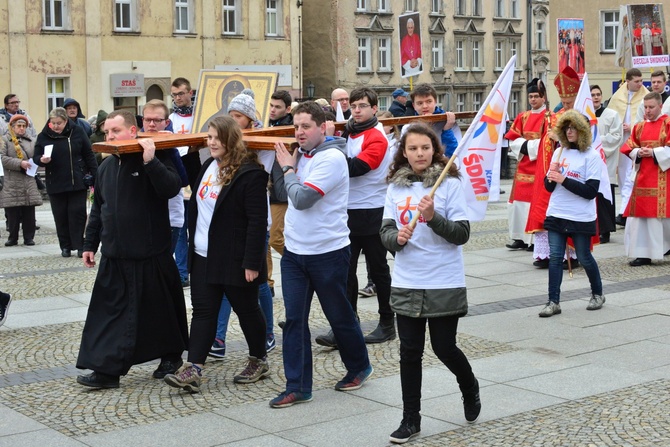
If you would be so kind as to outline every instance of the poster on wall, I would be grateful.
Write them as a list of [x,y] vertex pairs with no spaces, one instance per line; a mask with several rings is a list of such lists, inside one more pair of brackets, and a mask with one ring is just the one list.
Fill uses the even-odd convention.
[[227,115],[228,106],[231,100],[245,89],[251,89],[254,93],[256,112],[256,119],[263,123],[264,127],[268,127],[270,97],[277,87],[278,74],[269,72],[253,72],[201,70],[194,113],[193,132],[206,132],[208,123],[214,117]]
[[576,18],[557,18],[558,46],[558,68],[560,73],[567,66],[572,67],[582,80],[585,70],[585,50],[584,27],[584,19]]
[[405,78],[423,73],[422,48],[420,18],[419,13],[412,13],[399,16],[399,21],[398,28],[400,31],[400,47],[401,77]]
[[670,65],[670,57],[668,49],[666,26],[664,19],[662,3],[646,4],[627,5],[621,7],[619,32],[623,37],[619,39],[622,47],[617,49],[617,65],[625,68],[664,67]]

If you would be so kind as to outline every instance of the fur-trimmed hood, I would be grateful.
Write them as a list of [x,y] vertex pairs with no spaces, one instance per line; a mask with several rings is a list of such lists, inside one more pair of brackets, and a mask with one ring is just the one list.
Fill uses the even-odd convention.
[[423,187],[432,187],[436,182],[445,167],[439,163],[435,163],[430,166],[420,175],[415,173],[409,165],[401,167],[393,176],[390,180],[390,183],[400,186],[407,187],[411,186],[413,182],[422,181]]
[[578,136],[577,145],[580,152],[583,152],[590,148],[592,141],[591,127],[586,116],[575,110],[568,110],[560,116],[555,128],[553,130],[556,135],[558,135],[559,141],[562,147],[567,148],[573,147],[568,140],[564,129],[570,125],[576,128],[578,132]]

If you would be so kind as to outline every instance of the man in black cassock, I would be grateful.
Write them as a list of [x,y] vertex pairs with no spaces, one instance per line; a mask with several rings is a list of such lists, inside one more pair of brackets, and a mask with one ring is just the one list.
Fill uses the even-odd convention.
[[[184,297],[178,270],[171,254],[171,231],[168,212],[168,199],[175,196],[181,188],[181,181],[167,151],[155,151],[153,139],[138,139],[144,153],[123,154],[107,157],[99,167],[95,186],[93,203],[85,235],[83,258],[85,267],[95,266],[95,253],[101,243],[101,259],[82,336],[76,368],[93,370],[90,374],[77,376],[77,383],[94,388],[119,388],[119,376],[126,375],[132,365],[160,358],[161,362],[152,377],[160,378],[177,370],[182,364],[181,354],[187,348],[188,334]],[[105,123],[105,132],[108,141],[137,138],[136,117],[128,111],[118,110],[109,114]]]

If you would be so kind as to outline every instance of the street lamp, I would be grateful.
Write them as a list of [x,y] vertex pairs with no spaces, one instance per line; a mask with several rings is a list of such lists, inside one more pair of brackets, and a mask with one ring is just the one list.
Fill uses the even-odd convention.
[[307,91],[309,99],[312,99],[314,96],[315,91],[315,87],[311,80],[307,87]]

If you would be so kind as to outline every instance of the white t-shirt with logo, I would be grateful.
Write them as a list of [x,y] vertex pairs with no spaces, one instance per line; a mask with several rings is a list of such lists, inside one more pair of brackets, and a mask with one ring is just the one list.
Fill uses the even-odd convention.
[[[591,222],[595,220],[597,212],[595,199],[586,199],[569,191],[561,184],[557,184],[550,197],[546,215],[578,222]],[[603,162],[601,155],[591,148],[584,153],[576,149],[563,149],[558,161],[558,150],[553,153],[552,162],[559,161],[562,175],[582,183],[592,179],[599,180]]]
[[[448,242],[429,228],[426,221],[421,216],[410,239],[403,249],[397,252],[392,273],[392,287],[415,289],[444,289],[465,287],[465,280],[462,247]],[[410,223],[416,212],[421,198],[429,193],[431,188],[426,188],[419,182],[414,182],[409,188],[390,183],[388,188],[383,218],[395,220],[398,229]],[[467,207],[461,181],[453,177],[447,177],[438,188],[433,199],[434,203],[435,213],[443,216],[452,221],[467,221]]]
[[221,188],[221,184],[217,184],[218,165],[215,159],[209,166],[203,176],[195,194],[191,195],[191,207],[194,201],[198,208],[198,213],[194,238],[194,248],[196,253],[203,257],[207,257],[209,229],[214,210]]
[[348,201],[349,185],[348,167],[345,155],[337,149],[327,149],[311,156],[304,154],[300,157],[296,170],[296,174],[301,184],[310,187],[315,190],[322,196],[312,207],[302,210],[296,210],[289,196],[289,204],[285,217],[285,246],[290,252],[301,255],[312,255],[328,253],[345,247],[350,244],[349,237],[347,206]]
[[[385,195],[387,187],[386,179],[391,161],[391,153],[388,147],[388,141],[380,122],[376,126],[355,136],[349,136],[347,143],[348,156],[352,158],[357,157],[368,164],[372,169],[364,175],[350,178],[349,209],[371,209],[380,208],[384,205]],[[383,148],[383,155],[378,151]],[[379,153],[372,154],[375,150]],[[365,149],[374,147],[374,149]]]

